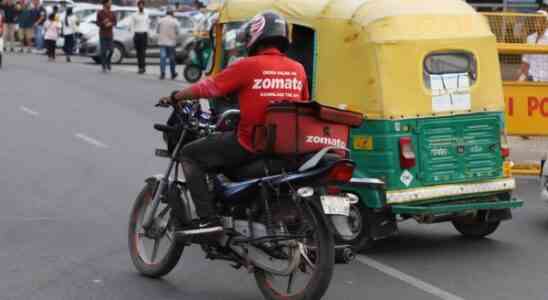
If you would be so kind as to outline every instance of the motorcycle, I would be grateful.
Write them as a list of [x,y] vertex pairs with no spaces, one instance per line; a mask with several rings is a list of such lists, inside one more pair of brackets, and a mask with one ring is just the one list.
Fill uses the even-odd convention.
[[[177,222],[189,223],[197,218],[195,207],[185,181],[183,167],[176,159],[178,152],[184,145],[202,137],[221,131],[235,130],[239,119],[239,110],[226,111],[220,116],[203,111],[197,102],[174,106],[167,124],[155,124],[154,128],[162,133],[168,149],[156,150],[156,155],[171,159],[165,174],[150,177],[134,203],[130,217],[128,236],[131,259],[138,272],[148,277],[157,278],[168,274],[180,261],[184,248],[198,244],[204,252],[206,259],[228,261],[236,269],[243,268],[253,274],[260,290],[266,299],[319,299],[325,294],[332,278],[335,261],[335,237],[351,233],[347,220],[352,199],[330,185],[350,181],[355,164],[343,157],[329,153],[346,149],[327,147],[300,160],[296,158],[263,157],[228,174],[222,174],[208,180],[216,196],[216,206],[224,231],[215,234],[189,236],[177,231]],[[349,258],[353,253],[346,247],[342,252]]]
[[210,39],[209,37],[204,38],[202,37],[196,37],[194,41],[189,44],[187,52],[188,52],[188,58],[185,65],[183,72],[184,77],[187,82],[192,83],[199,81],[203,73],[206,69],[213,51]]

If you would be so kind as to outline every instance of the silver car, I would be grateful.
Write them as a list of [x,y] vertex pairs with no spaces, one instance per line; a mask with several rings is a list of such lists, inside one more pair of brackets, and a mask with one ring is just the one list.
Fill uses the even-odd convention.
[[[112,64],[121,64],[127,58],[132,58],[136,57],[136,52],[134,47],[133,36],[129,29],[129,16],[120,21],[113,31],[113,47]],[[178,63],[182,63],[185,59],[188,53],[187,46],[193,39],[193,30],[195,25],[196,17],[195,13],[176,13],[175,17],[181,25],[177,43],[177,54],[176,58]],[[150,29],[148,38],[147,57],[160,57],[160,48],[158,44],[158,39],[157,28],[159,19],[166,14],[162,12],[148,12],[150,20]],[[97,32],[90,36],[84,36],[80,49],[80,54],[86,56],[91,57],[96,63],[100,63],[100,55],[99,34]]]

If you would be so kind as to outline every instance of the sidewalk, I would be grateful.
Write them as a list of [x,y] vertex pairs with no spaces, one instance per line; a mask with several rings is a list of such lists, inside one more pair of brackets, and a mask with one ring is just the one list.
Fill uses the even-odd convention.
[[521,137],[515,136],[511,136],[508,140],[510,147],[510,157],[515,164],[535,163],[539,163],[539,161],[545,157],[548,152],[548,137],[529,137],[528,139],[524,139]]

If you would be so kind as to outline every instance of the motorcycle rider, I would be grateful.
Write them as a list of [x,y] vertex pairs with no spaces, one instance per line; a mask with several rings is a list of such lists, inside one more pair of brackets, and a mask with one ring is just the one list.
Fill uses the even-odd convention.
[[242,165],[256,159],[252,138],[254,127],[264,124],[266,109],[270,102],[282,100],[304,102],[309,100],[308,83],[304,67],[299,63],[289,58],[285,54],[289,47],[288,24],[282,16],[273,12],[266,12],[257,15],[250,21],[243,25],[239,31],[239,38],[245,45],[248,51],[248,57],[241,59],[214,76],[203,80],[180,91],[173,92],[170,97],[163,97],[160,101],[164,104],[176,104],[182,101],[204,98],[210,99],[234,94],[238,96],[241,114],[237,132],[216,133],[186,145],[180,152],[179,161],[182,163],[187,183],[200,219],[192,224],[177,229],[186,235],[205,234],[223,230],[214,207],[215,196],[209,181],[210,176]]

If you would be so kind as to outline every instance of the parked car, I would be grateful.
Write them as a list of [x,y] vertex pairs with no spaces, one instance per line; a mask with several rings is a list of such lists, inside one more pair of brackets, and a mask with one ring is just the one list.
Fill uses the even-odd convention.
[[[78,19],[80,23],[79,30],[77,33],[77,40],[78,42],[83,34],[82,28],[90,30],[85,26],[89,25],[94,26],[97,31],[97,26],[93,23],[87,23],[89,19],[94,18],[93,15],[96,15],[97,11],[101,9],[101,5],[85,3],[74,3],[73,9],[73,13]],[[57,41],[56,46],[61,49],[64,45],[64,37],[61,36]],[[60,15],[60,20],[63,22],[67,13],[63,11]],[[77,42],[76,49],[80,49]]]
[[[136,52],[134,48],[133,35],[129,29],[129,18],[125,17],[114,29],[114,40],[112,60],[112,64],[121,64],[127,58],[131,58],[136,57]],[[188,53],[188,45],[193,39],[193,31],[195,19],[190,14],[184,13],[176,13],[175,16],[181,25],[180,29],[180,33],[178,37],[176,58],[178,63],[182,63],[185,59]],[[149,11],[148,13],[151,20],[147,52],[147,57],[159,57],[161,52],[158,43],[157,27],[159,19],[166,14],[158,11]],[[80,50],[81,54],[92,58],[96,63],[100,63],[100,55],[99,34],[96,32],[83,38]]]
[[71,0],[43,0],[42,3],[43,7],[45,8],[48,15],[53,12],[53,7],[56,6],[58,7],[60,12],[64,11],[66,7],[73,7],[75,6],[75,2]]

